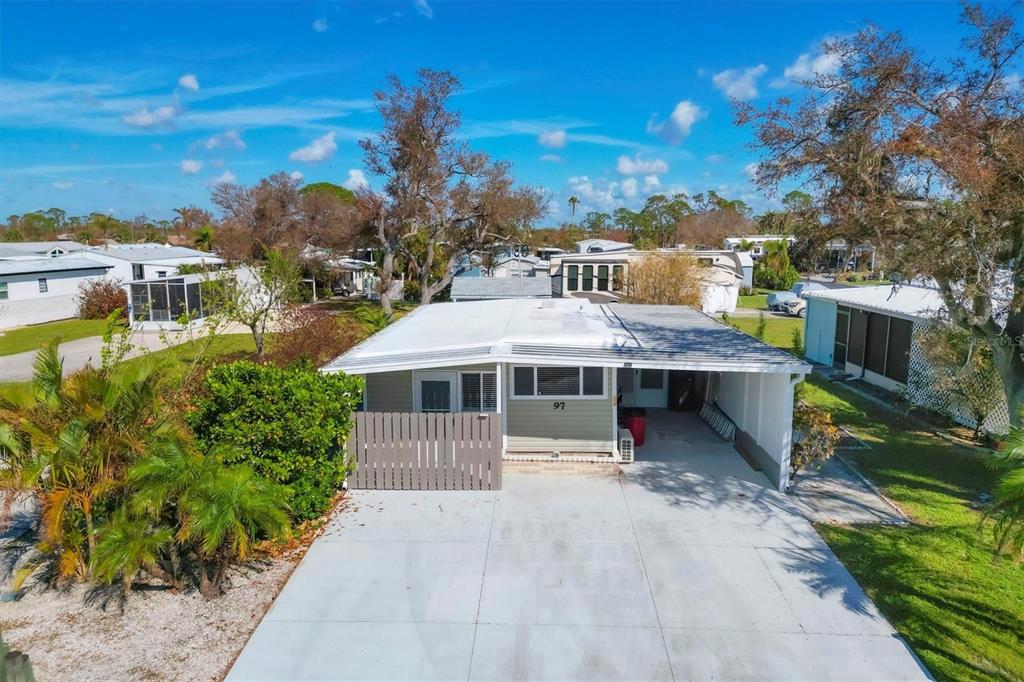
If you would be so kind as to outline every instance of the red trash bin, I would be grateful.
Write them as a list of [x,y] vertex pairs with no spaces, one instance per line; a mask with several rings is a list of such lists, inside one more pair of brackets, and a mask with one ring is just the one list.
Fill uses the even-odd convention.
[[628,413],[623,415],[623,425],[630,430],[634,440],[634,446],[638,447],[643,445],[645,441],[646,423],[646,413]]

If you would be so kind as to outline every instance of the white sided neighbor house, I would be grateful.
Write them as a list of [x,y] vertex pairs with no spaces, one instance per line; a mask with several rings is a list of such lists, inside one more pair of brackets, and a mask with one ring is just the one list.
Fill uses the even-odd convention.
[[365,378],[360,428],[360,452],[379,459],[383,442],[390,452],[402,452],[413,472],[413,487],[420,485],[416,467],[423,466],[425,433],[447,428],[474,430],[478,420],[486,420],[489,430],[473,447],[486,440],[503,461],[624,462],[644,459],[644,450],[619,423],[619,408],[645,408],[649,416],[716,431],[782,490],[788,481],[794,387],[811,369],[810,365],[689,307],[591,303],[582,299],[515,299],[435,304],[419,308],[321,368],[325,372],[343,372]]

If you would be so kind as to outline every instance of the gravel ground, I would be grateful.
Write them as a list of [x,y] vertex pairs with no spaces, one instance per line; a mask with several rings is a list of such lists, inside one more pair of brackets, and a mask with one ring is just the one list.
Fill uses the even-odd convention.
[[221,598],[208,602],[197,593],[182,595],[165,591],[133,592],[122,614],[115,605],[105,610],[83,603],[84,588],[76,588],[68,593],[31,591],[17,602],[0,603],[0,624],[5,642],[29,656],[37,680],[218,680],[223,677],[302,556],[304,548],[273,560],[265,569],[233,573],[229,590]]

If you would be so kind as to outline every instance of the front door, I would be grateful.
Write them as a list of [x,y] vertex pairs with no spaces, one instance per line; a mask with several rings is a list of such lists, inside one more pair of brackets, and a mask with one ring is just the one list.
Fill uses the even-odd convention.
[[651,408],[664,408],[667,404],[668,389],[667,370],[655,369],[639,369],[634,383],[635,391],[634,405],[638,407]]
[[456,403],[456,385],[457,373],[444,371],[425,371],[415,373],[415,391],[414,395],[415,403],[415,411],[426,412],[452,412]]

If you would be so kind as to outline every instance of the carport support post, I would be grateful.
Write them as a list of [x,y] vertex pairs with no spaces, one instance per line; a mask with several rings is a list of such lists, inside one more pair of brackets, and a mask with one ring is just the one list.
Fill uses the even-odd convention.
[[505,408],[504,375],[505,363],[496,363],[496,408],[501,417],[502,445],[501,456],[504,457],[507,451],[507,416]]

